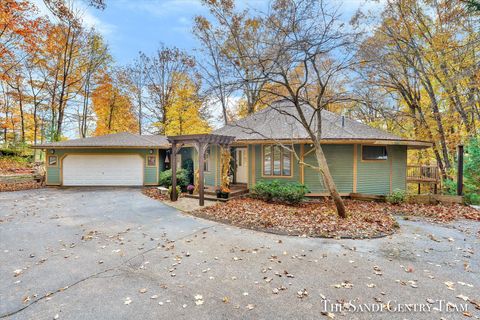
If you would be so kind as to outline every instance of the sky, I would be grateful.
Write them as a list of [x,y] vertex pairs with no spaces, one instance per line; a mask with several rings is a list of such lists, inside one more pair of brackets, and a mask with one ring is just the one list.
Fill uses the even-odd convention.
[[[106,9],[100,10],[86,6],[86,1],[80,0],[75,0],[75,4],[81,12],[84,24],[88,27],[94,27],[101,33],[108,43],[111,53],[117,63],[123,65],[131,63],[138,55],[140,51],[148,54],[153,53],[160,43],[170,46],[175,46],[191,53],[198,45],[192,33],[193,18],[197,15],[208,15],[208,10],[203,7],[200,0],[106,0]],[[348,21],[354,12],[361,6],[366,6],[365,0],[347,0],[343,1],[331,0],[332,4],[341,6],[341,10],[344,20]],[[266,9],[270,0],[237,0],[236,2],[239,8],[247,8],[261,11]],[[42,0],[31,0],[39,9],[41,13],[48,13]]]
[[[199,45],[192,32],[194,17],[198,15],[208,15],[208,9],[201,5],[201,0],[106,0],[106,8],[102,10],[87,6],[88,0],[66,0],[73,1],[75,9],[82,18],[84,26],[88,28],[94,28],[101,34],[108,44],[111,54],[116,64],[121,65],[131,64],[141,51],[148,55],[152,55],[162,42],[168,47],[175,46],[193,55],[195,50]],[[343,19],[347,24],[351,17],[360,7],[365,10],[372,9],[374,10],[386,0],[325,0],[329,5],[338,6]],[[255,11],[266,11],[270,0],[235,0],[236,6],[240,9],[247,9]],[[216,128],[222,125],[220,108],[214,105],[209,108],[211,115],[210,124]],[[54,19],[42,0],[31,0],[39,10],[39,14],[48,15]],[[230,97],[230,105],[234,106],[240,97]],[[76,127],[67,135],[76,135]]]

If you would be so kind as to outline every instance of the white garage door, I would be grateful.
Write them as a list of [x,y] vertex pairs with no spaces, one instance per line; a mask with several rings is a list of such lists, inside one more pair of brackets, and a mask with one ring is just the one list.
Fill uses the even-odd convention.
[[63,186],[138,186],[143,185],[143,159],[138,155],[116,155],[111,154],[107,155],[67,155],[63,160]]

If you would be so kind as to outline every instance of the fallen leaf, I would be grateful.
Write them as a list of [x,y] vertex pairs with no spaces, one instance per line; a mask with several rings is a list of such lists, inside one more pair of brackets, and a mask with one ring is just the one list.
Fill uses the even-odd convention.
[[335,318],[335,314],[334,314],[330,312],[328,312],[322,311],[321,314],[331,319],[334,319]]

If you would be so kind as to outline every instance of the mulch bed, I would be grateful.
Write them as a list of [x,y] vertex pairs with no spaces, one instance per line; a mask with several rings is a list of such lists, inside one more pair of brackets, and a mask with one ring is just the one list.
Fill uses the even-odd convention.
[[313,237],[350,238],[373,238],[393,234],[399,225],[392,216],[397,214],[424,217],[440,222],[445,222],[465,218],[480,221],[480,211],[469,207],[456,204],[448,205],[405,204],[395,205],[384,203],[349,200],[344,200],[349,216],[346,220],[338,217],[335,211],[333,202],[329,200],[303,203],[295,206],[275,203],[268,203],[261,200],[249,198],[231,199],[227,204],[220,204],[192,212],[193,215],[245,228],[289,235],[303,235]]
[[43,186],[42,184],[32,180],[30,181],[26,181],[15,183],[16,182],[8,183],[0,183],[0,192],[15,191],[25,190],[42,188]]
[[398,225],[394,218],[372,202],[350,201],[344,202],[350,214],[347,219],[340,219],[336,213],[333,202],[329,201],[315,202],[307,202],[294,206],[276,203],[269,203],[261,200],[249,198],[240,198],[231,200],[225,204],[208,207],[192,212],[193,215],[250,229],[290,235],[317,237],[340,238],[370,238],[379,237],[391,234],[397,229]]

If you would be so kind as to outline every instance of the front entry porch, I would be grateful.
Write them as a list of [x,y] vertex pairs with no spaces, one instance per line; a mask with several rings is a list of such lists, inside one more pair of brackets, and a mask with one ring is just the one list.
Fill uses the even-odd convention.
[[[205,166],[208,162],[206,164],[205,158],[207,149],[212,145],[218,146],[225,151],[228,159],[230,158],[229,153],[231,143],[234,141],[235,137],[222,135],[210,134],[195,134],[193,135],[171,136],[167,138],[171,145],[171,158],[172,180],[172,187],[170,197],[172,201],[176,201],[178,196],[176,188],[177,186],[177,154],[182,147],[190,145],[194,147],[198,154],[198,169],[194,175],[199,177],[195,177],[195,188],[198,192],[199,205],[203,207],[205,196]],[[226,162],[221,162],[221,173],[226,172],[222,178],[221,176],[221,186],[228,191],[230,184],[228,176],[228,169],[230,166],[229,160],[224,161]]]

